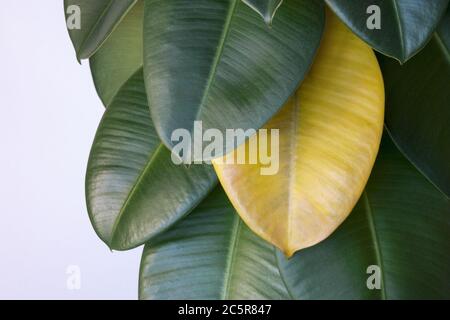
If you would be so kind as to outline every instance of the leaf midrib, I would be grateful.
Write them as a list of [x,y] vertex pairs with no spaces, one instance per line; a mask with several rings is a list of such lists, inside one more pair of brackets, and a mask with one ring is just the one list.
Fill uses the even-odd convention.
[[273,247],[273,251],[275,259],[276,266],[282,283],[283,283],[286,292],[291,300],[296,300],[295,296],[292,292],[288,285],[288,281],[287,281],[280,265],[280,259],[278,254],[277,253],[277,248],[275,247]]
[[97,27],[99,23],[109,10],[111,7],[114,0],[110,0],[109,2],[104,8],[91,28],[86,36],[81,43],[77,51],[77,56],[79,60],[81,58],[80,55],[81,52],[85,46],[85,45],[89,38],[90,39],[94,31]]
[[384,267],[382,259],[382,255],[381,251],[378,237],[373,216],[373,213],[367,191],[365,190],[363,193],[363,200],[365,208],[366,216],[369,226],[370,232],[374,247],[376,260],[381,272],[381,299],[385,300],[387,299],[385,283],[384,278]]
[[127,208],[131,202],[134,195],[139,188],[143,180],[158,154],[163,150],[164,146],[161,142],[153,153],[149,157],[149,159],[147,163],[144,168],[135,181],[128,194],[115,220],[112,230],[110,239],[110,247],[115,243],[115,238],[117,234],[117,229],[120,223]]
[[196,112],[194,120],[198,119],[205,104],[215,77],[217,73],[217,69],[222,56],[224,51],[225,43],[228,37],[230,30],[231,23],[235,13],[237,6],[239,0],[233,0],[233,3],[230,4],[228,15],[227,15],[222,33],[213,63],[203,95],[200,103]]
[[[100,14],[87,35],[83,40],[80,45],[77,51],[77,57],[79,61],[83,58],[80,55],[81,52],[84,51],[85,44],[86,44],[88,40],[90,40],[94,32],[97,28],[99,24],[107,14],[109,10],[112,6],[115,0],[110,0],[109,2],[102,11],[102,13]],[[134,0],[129,6],[127,10],[123,13],[122,18],[116,21],[111,29],[108,34],[96,48],[90,55],[91,56],[95,53],[108,38],[111,35],[115,28],[121,22],[124,17],[131,9],[137,2],[137,0]],[[90,57],[86,57],[84,58],[88,58]]]
[[297,143],[298,123],[297,123],[299,108],[299,98],[298,93],[295,93],[294,96],[292,115],[291,119],[292,123],[291,131],[290,135],[291,137],[290,146],[290,150],[291,154],[288,171],[288,207],[287,214],[288,212],[287,227],[287,247],[290,251],[290,245],[292,230],[292,222],[293,210],[292,205],[296,199],[293,199],[293,190],[295,190],[296,174],[296,170],[297,152],[296,154]]
[[399,30],[400,43],[402,52],[401,51],[402,56],[402,60],[404,60],[405,59],[407,55],[406,51],[404,35],[403,34],[403,27],[401,21],[399,10],[397,5],[396,0],[391,0],[392,2],[393,7],[397,23]]
[[238,246],[241,228],[242,223],[240,218],[238,216],[235,212],[233,219],[233,224],[231,232],[230,243],[229,247],[230,249],[227,256],[224,275],[224,282],[223,291],[220,297],[225,300],[229,299],[231,285],[236,257],[237,248]]

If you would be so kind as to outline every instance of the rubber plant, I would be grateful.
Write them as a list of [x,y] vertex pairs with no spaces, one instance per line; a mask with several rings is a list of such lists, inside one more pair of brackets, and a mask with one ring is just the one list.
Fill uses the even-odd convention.
[[[144,244],[139,277],[139,299],[373,299],[450,298],[450,19],[449,0],[150,0],[64,0],[64,7],[69,33],[79,61],[88,58],[98,95],[106,108],[92,146],[86,176],[87,209],[95,231],[111,250],[128,250]],[[212,129],[225,135],[228,129],[258,130],[202,163],[178,164],[174,160],[173,132],[180,128],[195,136],[195,124],[201,121],[204,130]],[[242,164],[225,162],[259,142],[264,131],[277,145],[280,165],[276,174],[262,175],[263,160]]]

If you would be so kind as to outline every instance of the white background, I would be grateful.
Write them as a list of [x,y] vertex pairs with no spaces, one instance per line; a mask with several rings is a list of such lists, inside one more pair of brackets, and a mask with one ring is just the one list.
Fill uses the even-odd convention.
[[[96,235],[90,224],[86,210],[84,194],[84,178],[90,147],[99,121],[104,109],[96,94],[87,62],[81,67],[76,61],[73,49],[66,30],[62,0],[47,0],[43,1],[2,1],[0,13],[0,199],[0,299],[94,299],[136,299],[139,263],[141,248],[128,252],[111,252]],[[66,268],[70,265],[78,265],[81,270],[81,290],[67,290]]]

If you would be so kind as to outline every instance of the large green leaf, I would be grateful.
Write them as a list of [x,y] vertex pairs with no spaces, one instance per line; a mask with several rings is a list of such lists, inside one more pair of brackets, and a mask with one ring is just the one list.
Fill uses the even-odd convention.
[[[280,8],[270,29],[253,9],[239,0],[145,0],[144,42],[144,71],[147,91],[156,128],[163,142],[170,148],[174,146],[171,135],[174,130],[181,128],[192,131],[196,120],[202,121],[203,129],[215,128],[224,133],[226,129],[259,129],[285,103],[304,77],[311,64],[322,34],[324,19],[324,7],[321,0],[286,0]],[[246,139],[238,139],[237,144],[241,144]],[[233,148],[229,145],[225,152]]]
[[[449,0],[435,0],[431,1],[415,0],[359,0],[355,1],[343,0],[325,0],[328,4],[343,21],[360,37],[375,49],[384,54],[395,58],[402,62],[406,61],[421,49],[425,45],[432,35],[445,11],[448,4]],[[372,8],[373,4],[379,7],[380,29],[374,29],[368,28],[368,18],[370,23],[372,22],[371,17],[378,12]]]
[[162,145],[153,127],[146,98],[142,70],[140,70],[124,85],[106,111],[98,129],[92,148],[87,171],[86,184],[87,202],[89,214],[94,227],[100,238],[113,249],[128,249],[139,245],[168,228],[175,222],[184,216],[202,200],[216,184],[217,179],[212,167],[206,165],[178,166],[172,162],[170,151]]
[[[350,216],[332,236],[318,245],[299,252],[290,260],[286,260],[281,253],[279,256],[281,271],[291,292],[298,299],[377,299],[450,298],[450,202],[409,163],[394,146],[389,137],[385,136],[374,170],[362,198]],[[369,290],[366,285],[368,277],[367,268],[372,265],[377,265],[381,271],[381,290]]]
[[253,9],[261,15],[266,23],[270,25],[271,24],[277,10],[281,4],[282,4],[283,0],[243,0],[243,2],[247,4]]
[[143,253],[140,270],[139,291],[139,299],[288,299],[289,295],[281,278],[277,264],[275,248],[258,237],[247,228],[235,212],[221,188],[218,188],[188,216],[169,230],[146,245]]
[[76,6],[79,8],[80,28],[69,29],[69,33],[75,49],[78,60],[89,58],[103,43],[121,20],[136,2],[137,0],[64,0],[64,4],[66,19],[73,14],[79,12],[69,10],[71,6]]
[[406,155],[431,181],[450,198],[450,11],[439,29],[425,49],[403,66],[388,58],[379,57],[386,85],[386,125],[395,142]]
[[90,59],[90,65],[92,74],[97,91],[101,99],[105,106],[109,105],[117,92],[128,79],[138,70],[142,68],[143,60],[143,1],[139,0],[136,4],[112,33],[102,46]]

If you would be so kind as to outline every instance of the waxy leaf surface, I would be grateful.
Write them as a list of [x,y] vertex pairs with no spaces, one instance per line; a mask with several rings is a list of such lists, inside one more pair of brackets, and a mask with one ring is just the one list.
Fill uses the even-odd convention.
[[[177,144],[171,139],[175,129],[185,129],[193,135],[195,121],[200,121],[204,130],[217,129],[225,135],[226,129],[258,129],[278,111],[293,93],[309,70],[321,38],[324,20],[324,6],[321,0],[286,0],[279,9],[270,29],[257,13],[240,0],[145,0],[144,43],[144,72],[147,92],[156,129],[164,144],[171,149]],[[234,147],[226,145],[223,154]],[[238,139],[237,144],[241,144],[246,139]],[[203,141],[193,141],[198,147]]]
[[160,141],[153,126],[148,107],[141,69],[122,88],[106,111],[100,124],[92,147],[87,171],[86,182],[87,206],[92,223],[99,237],[112,249],[124,250],[138,246],[165,230],[192,210],[214,187],[217,181],[214,171],[209,165],[176,165],[172,162],[171,153]]
[[[264,176],[261,170],[270,166],[261,162],[257,164],[227,164],[225,159],[217,158],[213,162],[220,181],[233,204],[242,218],[253,231],[282,250],[289,257],[297,250],[311,246],[325,239],[344,221],[360,197],[371,171],[379,146],[383,129],[384,105],[384,92],[382,76],[373,50],[354,35],[334,15],[328,14],[327,28],[318,54],[305,82],[279,113],[264,126],[272,140],[271,129],[279,130],[278,150],[271,149],[272,157],[271,166],[280,170]],[[246,144],[239,147],[234,153],[248,153],[249,146],[259,138],[255,134]],[[263,139],[258,140],[260,156],[265,154]],[[279,154],[278,164],[275,155]]]

